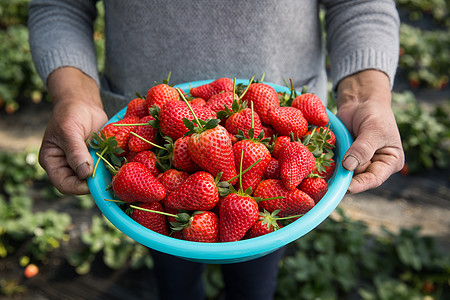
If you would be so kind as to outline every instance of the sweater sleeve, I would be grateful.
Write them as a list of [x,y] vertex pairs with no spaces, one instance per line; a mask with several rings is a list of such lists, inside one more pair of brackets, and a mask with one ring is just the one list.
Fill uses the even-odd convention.
[[392,88],[397,67],[399,50],[399,17],[394,2],[389,0],[354,0],[350,1],[338,0],[322,0],[326,10],[326,32],[327,50],[330,58],[331,68],[331,74],[334,90],[343,78],[363,70],[370,69],[380,70],[388,75]]
[[93,23],[96,17],[96,0],[34,0],[30,3],[28,24],[29,30],[29,39],[32,57],[37,71],[41,77],[45,84],[48,77],[52,71],[65,66],[69,66],[77,68],[95,80],[99,84],[96,55],[93,39]]

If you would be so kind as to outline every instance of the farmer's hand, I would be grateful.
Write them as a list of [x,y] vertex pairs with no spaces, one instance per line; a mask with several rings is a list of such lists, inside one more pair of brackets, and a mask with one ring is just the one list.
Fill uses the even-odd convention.
[[390,83],[386,74],[375,70],[367,70],[345,78],[339,83],[337,93],[338,116],[353,136],[355,140],[344,156],[343,165],[347,170],[354,171],[354,176],[348,189],[348,193],[357,193],[380,186],[385,181],[394,173],[398,172],[404,166],[404,154],[398,129],[391,107],[391,98]]
[[68,194],[89,194],[86,178],[93,173],[93,160],[88,151],[86,142],[92,133],[98,131],[107,120],[101,101],[97,84],[94,80],[77,69],[69,67],[64,67],[53,72],[48,79],[48,90],[54,104],[53,111],[44,135],[39,155],[39,162],[48,174],[50,180],[61,193]]

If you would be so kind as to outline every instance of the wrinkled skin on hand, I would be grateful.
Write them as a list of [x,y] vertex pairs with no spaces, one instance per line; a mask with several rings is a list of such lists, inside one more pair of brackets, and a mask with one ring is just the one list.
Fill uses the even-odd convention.
[[43,138],[39,155],[39,162],[47,173],[51,181],[62,194],[87,194],[89,191],[86,180],[93,172],[93,160],[88,151],[87,142],[92,133],[98,131],[107,121],[107,117],[102,107],[97,85],[93,80],[74,68],[61,68],[51,74],[48,82],[49,92],[55,105]]
[[404,153],[399,132],[391,106],[391,95],[389,78],[383,73],[373,70],[367,70],[347,77],[340,82],[338,88],[338,109],[337,116],[343,122],[354,138],[354,142],[344,156],[343,165],[347,170],[355,172],[347,192],[354,194],[378,187],[393,174],[401,170],[404,164]]

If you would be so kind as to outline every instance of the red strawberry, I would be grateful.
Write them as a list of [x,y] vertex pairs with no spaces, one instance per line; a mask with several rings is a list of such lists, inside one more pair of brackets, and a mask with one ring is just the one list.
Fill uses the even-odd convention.
[[154,107],[156,104],[158,107],[162,107],[165,103],[172,101],[179,101],[180,99],[178,91],[173,87],[172,87],[167,84],[162,83],[155,86],[149,89],[147,93],[146,99],[146,103],[147,109]]
[[[239,170],[242,162],[242,170],[245,170],[260,159],[262,159],[248,171],[242,175],[242,180],[238,183],[243,185],[241,187],[244,192],[249,188],[250,188],[254,191],[261,180],[271,158],[270,152],[266,146],[262,143],[256,140],[245,139],[240,141],[233,145],[234,156],[236,164],[236,169]],[[241,155],[243,155],[243,158],[241,162]]]
[[158,128],[154,128],[148,123],[152,120],[156,119],[149,115],[144,117],[139,120],[138,124],[148,124],[146,125],[141,125],[135,126],[129,139],[128,146],[130,151],[136,152],[140,152],[146,150],[152,149],[154,146],[146,141],[153,143],[155,143],[155,138],[158,132]]
[[[194,118],[188,107],[184,102],[180,101],[173,101],[167,103],[160,108],[159,117],[161,130],[163,134],[169,136],[174,140],[176,140],[184,135],[188,130],[183,122],[183,118],[186,118],[192,121]],[[216,113],[208,108],[201,106],[195,105],[191,105],[194,112],[198,118],[203,120],[216,118]]]
[[189,177],[189,173],[179,171],[174,169],[168,169],[168,170],[164,172],[159,174],[156,178],[164,187],[167,195],[176,190],[182,182],[183,182]]
[[321,200],[328,190],[328,186],[326,180],[318,176],[308,176],[300,183],[299,188],[301,190],[307,194],[313,199],[316,204]]
[[153,176],[157,177],[160,173],[160,172],[156,165],[158,160],[156,155],[154,152],[147,150],[138,153],[129,161],[132,162],[138,162],[142,164],[150,170]]
[[[216,127],[208,129],[208,127],[199,128],[199,133],[194,132],[190,137],[187,145],[189,154],[194,162],[195,162],[203,169],[215,176],[222,172],[221,181],[227,181],[237,176],[235,165],[232,142],[227,131],[224,127],[217,125]],[[233,180],[230,184],[234,184],[237,180]]]
[[295,137],[301,138],[305,135],[308,129],[308,124],[301,111],[295,108],[291,107],[280,107],[271,109],[267,112],[268,122],[280,136],[290,136],[291,133],[293,133]]
[[264,172],[263,177],[266,179],[280,179],[280,166],[279,162],[276,158],[272,157]]
[[319,158],[316,158],[316,163],[315,167],[311,173],[316,174],[323,178],[327,181],[331,178],[334,172],[335,168],[335,161],[332,159],[327,160]]
[[277,197],[285,197],[280,199],[264,200],[258,202],[259,207],[273,213],[276,210],[280,210],[279,215],[280,217],[284,217],[304,214],[310,210],[315,204],[313,199],[308,195],[302,191],[296,188],[290,190],[285,187],[281,180],[272,179],[262,180],[252,196],[257,197],[260,199],[267,199]]
[[280,107],[277,93],[274,88],[264,83],[251,83],[241,101],[247,101],[247,103],[253,102],[255,111],[259,116],[262,122],[269,125],[267,113],[269,109],[274,108]]
[[199,97],[204,99],[208,101],[210,97],[224,91],[232,91],[233,89],[233,80],[229,78],[219,78],[210,83],[206,84],[196,87],[191,88],[190,91],[191,95],[195,97]]
[[290,137],[288,136],[280,136],[276,138],[276,139],[273,143],[272,147],[272,151],[271,153],[273,157],[278,159],[282,150],[286,144],[290,143]]
[[206,105],[206,101],[202,98],[194,98],[190,100],[189,99],[189,103],[192,105],[204,106]]
[[[251,117],[252,113],[250,108],[243,108],[238,111],[231,114],[226,120],[225,127],[227,131],[234,135],[238,134],[242,131],[247,139],[248,137],[248,131],[252,128],[252,124]],[[254,136],[258,136],[263,129],[260,118],[255,111],[253,116],[254,120],[253,124],[254,132]]]
[[120,156],[124,156],[129,152],[128,146],[128,142],[130,137],[130,133],[136,126],[121,126],[119,125],[134,124],[139,121],[139,117],[133,116],[131,117],[125,118],[115,122],[107,124],[101,131],[105,138],[114,137],[117,142],[117,147],[125,151],[121,153]]
[[149,112],[146,104],[146,100],[141,98],[135,98],[128,103],[126,111],[124,118],[126,118],[132,116],[136,116],[141,119],[145,116],[149,115]]
[[[134,209],[130,215],[133,220],[145,227],[158,233],[165,235],[169,235],[169,230],[167,222],[166,216],[162,214],[154,213],[138,209]],[[138,206],[141,208],[157,211],[164,212],[163,206],[160,202],[156,201],[151,203],[143,203]]]
[[313,129],[308,131],[302,139],[304,144],[309,147],[311,152],[315,153],[314,151],[320,153],[325,150],[325,148],[331,149],[335,147],[336,141],[336,136],[330,128],[326,127],[313,127]]
[[[205,106],[209,108],[216,113],[225,109],[225,106],[229,108],[231,108],[233,103],[233,91],[225,91],[227,92],[222,92],[218,94],[216,94],[210,97],[206,103]],[[237,100],[239,99],[237,95],[235,93],[234,95],[234,99]]]
[[275,135],[275,132],[273,128],[269,125],[262,125],[262,129],[264,132],[264,138],[266,138],[270,139],[269,142],[273,142],[272,141]]
[[292,103],[292,107],[294,107],[302,111],[303,114],[308,123],[313,125],[320,126],[325,126],[329,121],[327,113],[326,108],[322,102],[321,102],[320,98],[313,94],[309,93],[305,93],[298,96],[294,99]]
[[243,238],[247,231],[251,228],[258,218],[258,205],[252,197],[238,194],[236,193],[231,193],[223,199],[220,207],[219,220],[219,238],[221,242],[228,242],[237,241]]
[[190,241],[199,242],[214,243],[219,241],[219,220],[218,216],[214,213],[210,211],[201,211],[199,212],[194,212],[187,223],[182,231],[183,239]]
[[312,171],[315,165],[316,160],[313,154],[309,151],[307,147],[300,142],[295,141],[287,144],[283,149],[280,154],[279,160],[280,166],[280,177],[285,187],[289,189],[293,189],[297,187],[303,179],[306,176]]
[[183,182],[179,185],[177,189],[168,195],[164,202],[168,206],[177,209],[192,211],[199,210],[199,211],[210,210],[217,204],[219,196],[217,187],[213,176],[205,171],[200,171],[191,175]]
[[191,158],[188,151],[187,143],[189,139],[189,136],[185,136],[180,138],[176,140],[173,146],[172,163],[173,167],[185,172],[192,173],[200,170],[201,169],[198,164],[195,163]]
[[128,202],[150,202],[163,200],[166,195],[164,187],[158,182],[149,169],[140,163],[136,162],[130,162],[123,165],[113,177],[112,180],[112,188],[114,192],[120,200]]
[[272,213],[266,211],[262,212],[259,213],[259,217],[255,224],[248,230],[244,238],[247,239],[253,238],[267,234],[275,231],[283,227],[278,221],[278,219],[276,216],[277,212],[278,214],[278,209]]
[[138,153],[130,151],[129,151],[125,157],[125,159],[124,163],[127,162],[133,161],[132,160]]

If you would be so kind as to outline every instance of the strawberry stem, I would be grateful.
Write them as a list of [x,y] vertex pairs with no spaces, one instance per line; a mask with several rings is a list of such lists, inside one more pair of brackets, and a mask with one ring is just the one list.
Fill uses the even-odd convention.
[[180,95],[180,96],[184,102],[185,102],[195,119],[197,125],[202,129],[203,129],[203,127],[200,122],[193,110],[189,103],[179,88],[176,88],[176,89]]
[[106,201],[120,203],[126,203],[128,202],[120,200],[112,199],[103,199]]
[[[102,160],[112,169],[110,170],[114,170],[115,168],[111,163],[100,154],[97,152],[96,151],[96,155],[100,158],[97,162],[97,164],[100,160],[100,159]],[[94,174],[93,172],[93,176],[94,178]]]
[[[92,173],[92,178],[94,178],[96,173],[97,168],[100,161],[100,159],[98,159],[94,167],[93,174]],[[108,148],[104,148],[100,154],[99,155],[97,151],[96,154],[96,155],[103,159],[104,159],[103,157],[104,153],[108,150]]]
[[149,123],[133,123],[131,124],[112,124],[112,126],[116,127],[120,127],[135,126],[142,126],[149,125]]
[[150,141],[149,141],[143,137],[139,135],[134,132],[131,132],[131,134],[137,137],[147,143],[155,147],[163,150],[167,150],[167,149]]
[[157,211],[143,208],[138,206],[132,205],[129,206],[132,208],[137,209],[149,212],[160,214],[171,217],[175,217],[176,219],[177,215],[172,214],[160,211]]
[[265,199],[259,198],[258,197],[254,199],[256,200],[254,201],[258,202],[272,200],[283,199],[286,197],[282,196],[275,196],[277,197],[263,198]]
[[234,180],[240,176],[241,175],[245,174],[247,172],[258,163],[263,159],[261,158],[258,159],[258,160],[251,165],[246,169],[239,174],[226,181],[227,182],[229,183],[230,182]]
[[242,99],[248,90],[253,81],[255,76],[251,76],[253,77],[249,80],[249,83],[245,89],[240,96],[239,99],[240,100]]
[[301,217],[305,215],[303,214],[298,214],[300,215],[295,215],[283,217],[277,217],[273,219],[275,220],[284,220],[294,218]]
[[241,151],[240,164],[239,174],[240,188],[241,193],[243,189],[242,182],[242,176],[243,172],[242,174],[243,160],[243,150]]

